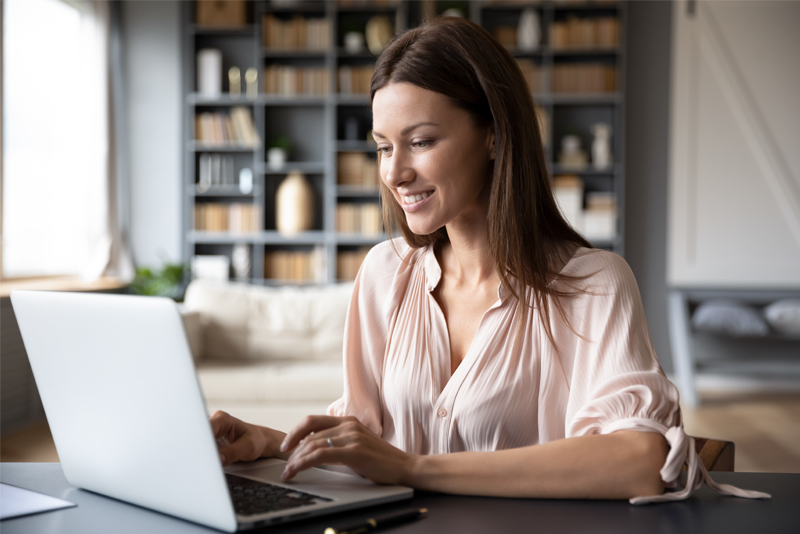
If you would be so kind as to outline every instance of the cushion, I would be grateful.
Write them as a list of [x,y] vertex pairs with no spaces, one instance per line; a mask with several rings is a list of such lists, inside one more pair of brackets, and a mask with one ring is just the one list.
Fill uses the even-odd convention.
[[768,322],[776,331],[790,335],[800,335],[800,299],[782,299],[771,304],[763,310],[764,316]]
[[206,360],[197,364],[197,373],[206,401],[268,402],[317,401],[329,403],[341,397],[343,393],[343,367],[341,362],[313,361],[302,362],[292,361],[265,361],[261,362],[224,360],[220,361]]
[[754,309],[739,302],[731,300],[710,300],[702,303],[696,310],[692,318],[692,326],[699,331],[722,333],[735,336],[765,336],[769,331],[769,327],[759,313]]
[[200,312],[203,316],[203,336],[204,358],[220,360],[267,359],[311,359],[341,362],[345,317],[353,287],[352,283],[307,287],[263,287],[246,284],[201,280],[195,280],[188,286],[184,304],[187,312]]

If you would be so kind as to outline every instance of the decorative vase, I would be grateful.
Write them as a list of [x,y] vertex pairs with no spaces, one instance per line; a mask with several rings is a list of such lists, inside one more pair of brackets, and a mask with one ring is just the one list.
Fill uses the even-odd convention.
[[282,182],[276,191],[276,224],[278,232],[287,235],[291,235],[312,229],[314,217],[314,200],[313,189],[303,174],[298,171],[292,171]]
[[251,267],[251,255],[249,245],[240,243],[233,246],[231,262],[236,280],[245,280],[250,277]]
[[364,36],[361,32],[353,31],[351,32],[347,32],[344,36],[344,42],[345,48],[347,52],[352,54],[362,52],[364,45]]
[[366,35],[367,45],[371,53],[375,55],[379,55],[392,39],[394,31],[391,23],[388,17],[384,15],[377,15],[370,18],[366,25]]
[[277,147],[273,147],[268,150],[267,154],[268,164],[272,170],[277,170],[281,168],[285,165],[287,159],[287,153],[285,149]]
[[541,36],[541,27],[539,15],[535,9],[531,8],[525,8],[520,17],[517,34],[518,46],[522,51],[531,51],[535,50],[539,47]]
[[592,144],[592,162],[594,170],[605,170],[610,168],[612,163],[610,143],[612,130],[610,125],[606,123],[596,123],[591,127],[591,131],[594,137]]

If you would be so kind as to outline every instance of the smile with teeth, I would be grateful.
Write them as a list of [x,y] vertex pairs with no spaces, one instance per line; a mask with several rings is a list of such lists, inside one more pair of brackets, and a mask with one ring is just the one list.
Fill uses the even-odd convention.
[[406,196],[401,197],[405,204],[412,204],[419,201],[423,200],[432,194],[433,191],[429,191],[421,194]]

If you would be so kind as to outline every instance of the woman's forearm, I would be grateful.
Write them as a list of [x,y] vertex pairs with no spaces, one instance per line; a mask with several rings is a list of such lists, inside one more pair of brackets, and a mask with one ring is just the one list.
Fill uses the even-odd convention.
[[405,484],[419,489],[457,494],[514,497],[566,498],[628,498],[662,493],[664,488],[659,472],[665,461],[668,450],[666,440],[659,434],[634,431],[620,431],[611,434],[586,436],[559,440],[540,445],[492,452],[469,452],[417,457]]

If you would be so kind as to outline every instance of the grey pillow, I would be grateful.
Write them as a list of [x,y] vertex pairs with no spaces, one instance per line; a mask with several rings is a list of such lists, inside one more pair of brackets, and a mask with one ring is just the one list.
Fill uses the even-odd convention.
[[699,331],[728,334],[734,336],[765,336],[769,331],[769,327],[760,314],[755,309],[736,301],[730,300],[710,300],[702,303],[695,311],[692,317],[692,326]]
[[777,331],[785,334],[794,335],[800,335],[800,299],[783,299],[775,302],[766,307],[763,312],[768,323]]

